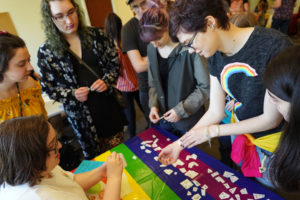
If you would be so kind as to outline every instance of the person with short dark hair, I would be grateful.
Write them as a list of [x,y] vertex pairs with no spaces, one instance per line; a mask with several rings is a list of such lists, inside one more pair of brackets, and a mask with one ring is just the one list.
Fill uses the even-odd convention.
[[[223,4],[218,0],[177,0],[171,15],[170,34],[182,43],[191,45],[190,51],[199,53],[209,59],[210,73],[210,104],[208,110],[195,126],[177,141],[169,145],[160,152],[159,157],[162,163],[170,164],[176,161],[183,148],[189,148],[207,141],[214,137],[231,135],[232,141],[232,150],[231,157],[237,164],[241,163],[241,169],[244,175],[250,177],[254,177],[263,184],[273,187],[267,175],[267,163],[262,162],[264,157],[272,154],[277,146],[282,124],[282,117],[273,104],[267,103],[269,99],[262,81],[262,75],[268,62],[277,54],[281,51],[292,45],[288,37],[277,31],[260,27],[239,28],[230,23],[225,11]],[[232,123],[228,124],[218,125],[224,116],[225,98],[228,94],[235,102],[232,116]],[[249,143],[253,145],[246,145]]]
[[270,103],[274,104],[276,108],[284,118],[285,123],[278,147],[270,159],[270,170],[269,174],[273,183],[286,191],[295,192],[300,192],[300,149],[299,145],[300,141],[300,46],[292,46],[283,51],[273,58],[264,71],[263,80],[265,86],[267,90],[267,95],[269,95]]
[[294,6],[295,4],[295,0],[276,0],[274,5],[271,5],[271,8],[275,9],[272,19],[271,29],[272,28],[278,30],[285,34],[288,34],[289,25],[292,18]]
[[113,92],[114,88],[120,69],[117,52],[112,41],[106,35],[103,30],[98,28],[85,26],[81,10],[78,4],[73,0],[41,0],[41,11],[44,29],[47,39],[40,47],[38,51],[38,66],[40,70],[42,90],[48,94],[50,98],[63,104],[64,110],[81,146],[85,159],[91,159],[121,143],[124,139],[124,135],[123,128],[127,121],[122,109]]
[[177,135],[181,136],[195,124],[204,113],[204,103],[208,100],[209,88],[208,65],[207,60],[195,53],[189,55],[188,48],[180,44],[172,42],[168,34],[169,18],[166,8],[160,3],[149,8],[143,15],[140,21],[141,31],[141,39],[150,43],[147,50],[148,56],[149,96],[149,101],[150,113],[149,117],[152,123],[159,123],[161,127]]
[[5,31],[0,31],[0,123],[8,119],[23,116],[28,116],[38,114],[42,114],[47,118],[47,113],[44,106],[44,102],[41,95],[41,86],[39,82],[35,80],[31,76],[34,71],[32,66],[30,63],[30,56],[24,41],[20,37],[11,34]]
[[59,149],[63,146],[58,140],[56,132],[48,121],[42,116],[31,116],[11,119],[4,122],[0,125],[0,199],[15,200],[21,199],[28,200],[44,200],[48,199],[63,200],[67,199],[78,200],[87,200],[88,198],[84,191],[90,188],[101,180],[102,178],[107,177],[107,182],[103,199],[110,200],[115,199],[120,199],[120,193],[122,170],[122,160],[119,155],[114,152],[107,158],[107,162],[99,167],[88,172],[74,175],[58,166],[60,159]]

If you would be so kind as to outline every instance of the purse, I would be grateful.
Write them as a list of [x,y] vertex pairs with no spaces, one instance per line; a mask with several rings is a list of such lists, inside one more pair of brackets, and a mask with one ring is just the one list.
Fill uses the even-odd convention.
[[[112,93],[115,98],[122,109],[125,109],[126,107],[126,103],[125,99],[122,94],[116,87],[114,84],[112,87]],[[89,70],[97,79],[101,79],[99,75],[85,62],[70,49],[68,49],[68,52],[76,58],[79,62],[81,64]]]

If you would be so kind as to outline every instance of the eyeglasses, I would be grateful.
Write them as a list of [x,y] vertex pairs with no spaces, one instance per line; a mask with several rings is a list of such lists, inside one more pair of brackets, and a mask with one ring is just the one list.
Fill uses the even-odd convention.
[[75,7],[71,9],[66,13],[68,14],[63,15],[65,14],[58,14],[54,16],[52,16],[53,19],[60,22],[65,21],[67,17],[73,17],[74,13],[75,14],[77,10]]
[[185,47],[190,48],[194,50],[196,50],[192,45],[198,32],[195,32],[192,38],[188,44],[182,45]]
[[131,9],[136,11],[137,10],[140,8],[145,8],[147,5],[147,0],[144,1],[143,1],[139,4],[135,5],[131,5]]
[[58,135],[56,132],[55,145],[54,147],[49,149],[48,152],[54,151],[55,154],[59,153],[58,152],[57,145],[58,147]]

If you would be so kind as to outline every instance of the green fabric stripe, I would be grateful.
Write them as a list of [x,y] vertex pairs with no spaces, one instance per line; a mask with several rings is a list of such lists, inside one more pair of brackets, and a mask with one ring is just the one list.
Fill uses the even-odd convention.
[[140,186],[148,196],[152,199],[171,199],[173,200],[180,199],[176,194],[176,193],[171,190],[156,174],[152,172],[152,170],[147,167],[138,157],[134,161],[133,156],[136,156],[135,155],[125,144],[121,144],[116,147],[110,150],[111,152],[115,151],[118,153],[122,153],[125,158],[127,165],[126,169],[128,172]]

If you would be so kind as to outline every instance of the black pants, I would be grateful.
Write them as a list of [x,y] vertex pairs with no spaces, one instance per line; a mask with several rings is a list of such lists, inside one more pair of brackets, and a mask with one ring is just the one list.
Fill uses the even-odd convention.
[[139,95],[139,91],[134,91],[136,92],[122,92],[123,95],[125,99],[126,103],[126,107],[124,110],[126,117],[128,121],[128,127],[130,135],[130,137],[134,137],[136,133],[136,115],[134,103],[134,101],[135,99],[137,103],[141,110],[142,110],[142,107],[140,103]]

